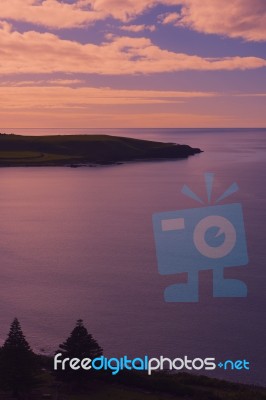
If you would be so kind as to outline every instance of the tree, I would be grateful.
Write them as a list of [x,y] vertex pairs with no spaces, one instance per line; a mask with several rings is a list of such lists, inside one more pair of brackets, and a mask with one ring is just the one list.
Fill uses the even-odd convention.
[[[81,360],[85,358],[93,359],[99,357],[104,353],[102,349],[92,335],[88,333],[87,329],[85,328],[81,319],[78,319],[75,327],[65,342],[59,345],[59,349],[56,353],[62,353],[62,359],[69,358],[78,358]],[[64,371],[60,370],[60,369],[56,371],[56,376],[59,380],[81,384],[88,381],[88,373],[92,371],[87,371],[82,369],[76,370],[72,370],[67,363],[66,369]]]
[[34,382],[35,356],[30,347],[23,333],[19,322],[16,317],[11,324],[9,333],[0,353],[0,381],[1,387],[5,390],[12,390],[14,396],[18,397],[23,393],[28,391],[32,386]]

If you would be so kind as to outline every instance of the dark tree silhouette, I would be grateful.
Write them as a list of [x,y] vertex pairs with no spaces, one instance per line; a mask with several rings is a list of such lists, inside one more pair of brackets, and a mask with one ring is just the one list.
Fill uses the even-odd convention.
[[5,390],[12,390],[14,397],[20,397],[24,393],[29,391],[34,382],[35,356],[30,347],[23,333],[19,322],[17,318],[15,318],[11,325],[8,336],[0,352],[0,381],[1,387]]
[[[59,349],[56,353],[62,353],[62,359],[67,358],[78,358],[81,360],[85,358],[93,359],[99,357],[104,353],[102,349],[92,335],[88,333],[87,329],[85,328],[81,319],[78,319],[75,327],[65,342],[59,345]],[[56,376],[59,380],[81,384],[88,381],[89,375],[92,375],[92,371],[87,371],[82,369],[76,370],[72,370],[67,363],[65,371],[63,371],[59,368],[56,372]]]

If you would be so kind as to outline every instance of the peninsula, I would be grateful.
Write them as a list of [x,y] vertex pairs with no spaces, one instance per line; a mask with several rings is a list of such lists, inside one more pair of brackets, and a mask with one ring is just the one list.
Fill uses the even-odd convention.
[[0,134],[0,166],[4,167],[13,166],[62,166],[67,165],[73,167],[115,164],[130,161],[137,161],[158,160],[186,158],[193,155],[203,151],[183,144],[167,143],[123,137],[104,135],[65,135],[43,136],[25,136],[10,134]]

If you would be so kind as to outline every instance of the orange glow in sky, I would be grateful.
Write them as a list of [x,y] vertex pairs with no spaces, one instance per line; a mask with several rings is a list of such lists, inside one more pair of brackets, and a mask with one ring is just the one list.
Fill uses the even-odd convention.
[[0,128],[52,128],[67,127],[71,128],[160,127],[265,127],[266,71],[266,0],[232,0],[228,2],[221,0],[75,0],[1,0],[0,21]]

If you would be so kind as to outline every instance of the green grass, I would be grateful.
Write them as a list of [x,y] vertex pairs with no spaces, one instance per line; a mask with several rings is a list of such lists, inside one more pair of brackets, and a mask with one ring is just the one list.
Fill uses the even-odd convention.
[[38,161],[43,162],[49,162],[64,161],[62,160],[68,161],[73,159],[73,157],[69,155],[50,154],[43,154],[42,158]]
[[0,159],[8,159],[15,160],[19,159],[20,160],[37,158],[42,157],[42,153],[38,152],[24,151],[0,151]]
[[[42,153],[38,152],[22,151],[21,152],[17,151],[16,152],[8,151],[6,152],[0,151],[0,161],[2,160],[7,163],[16,164],[21,164],[25,163],[26,165],[33,164],[55,163],[61,162],[65,161],[66,163],[74,159],[71,155],[56,154]],[[81,157],[76,157],[75,160],[76,161]]]

